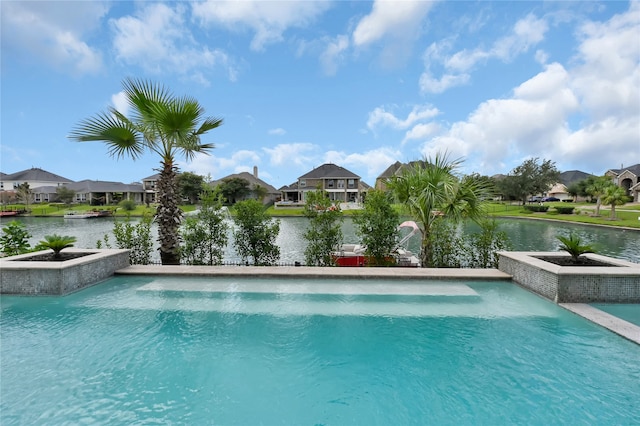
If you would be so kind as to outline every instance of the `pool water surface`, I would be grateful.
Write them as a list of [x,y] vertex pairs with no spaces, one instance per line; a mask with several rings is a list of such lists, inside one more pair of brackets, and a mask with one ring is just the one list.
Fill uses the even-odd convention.
[[0,323],[0,424],[161,424],[282,425],[527,424],[640,424],[640,350],[637,345],[507,282],[389,282],[366,280],[164,278],[118,277],[66,297],[2,297]]

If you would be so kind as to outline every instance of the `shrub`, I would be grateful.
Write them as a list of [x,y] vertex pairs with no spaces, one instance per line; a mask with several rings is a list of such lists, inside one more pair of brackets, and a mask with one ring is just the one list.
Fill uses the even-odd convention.
[[[153,248],[153,244],[151,236],[151,229],[152,217],[146,215],[138,224],[132,224],[128,219],[123,222],[115,221],[113,232],[117,248],[130,250],[129,254],[130,264],[134,265],[139,264],[146,265],[151,263],[151,257]],[[110,243],[109,234],[104,235],[104,246],[107,248],[112,248]],[[98,240],[97,248],[102,248],[103,242]]]
[[135,201],[128,199],[127,199],[120,201],[118,204],[119,207],[128,212],[135,210],[136,206],[136,205]]
[[579,258],[582,254],[591,253],[595,252],[593,248],[589,245],[582,245],[580,237],[572,233],[569,237],[559,236],[555,237],[562,243],[558,249],[565,251],[570,254],[575,264],[579,262]]
[[278,261],[280,257],[280,249],[275,242],[279,233],[280,223],[278,220],[272,220],[265,212],[263,204],[256,200],[247,200],[236,203],[235,208],[236,215],[234,219],[236,226],[234,233],[234,245],[238,254],[248,265],[251,258],[254,266],[266,266],[275,265]]
[[556,209],[559,214],[572,214],[574,210],[574,207],[560,206],[555,206],[554,208]]
[[549,208],[549,206],[541,205],[526,205],[524,206],[525,210],[533,212],[547,212]]
[[27,239],[31,237],[24,224],[15,220],[14,220],[7,224],[2,230],[3,234],[0,238],[0,251],[8,256],[12,256],[27,253],[32,251]]
[[61,251],[66,248],[73,247],[73,244],[76,240],[76,238],[71,236],[62,236],[55,234],[45,236],[45,239],[39,242],[37,248],[47,248],[53,250],[54,254],[54,258],[61,258]]

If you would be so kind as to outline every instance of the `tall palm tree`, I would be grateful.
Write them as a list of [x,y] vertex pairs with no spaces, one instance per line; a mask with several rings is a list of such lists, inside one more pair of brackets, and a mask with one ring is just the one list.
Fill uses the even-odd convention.
[[605,188],[602,195],[602,202],[606,205],[611,205],[611,214],[610,218],[615,221],[616,215],[615,207],[618,205],[623,205],[627,202],[627,197],[625,189],[614,184],[612,184]]
[[167,90],[164,86],[141,80],[128,78],[123,83],[124,92],[131,111],[128,117],[113,108],[81,122],[73,129],[69,137],[73,140],[81,142],[92,141],[100,141],[106,143],[110,155],[119,158],[126,156],[137,159],[147,150],[159,155],[161,160],[160,175],[158,181],[158,205],[155,218],[159,226],[160,253],[162,264],[180,264],[179,248],[180,244],[179,230],[182,214],[180,209],[176,178],[177,170],[175,159],[177,155],[182,155],[189,161],[198,153],[206,153],[215,147],[212,143],[201,143],[201,136],[223,124],[221,118],[204,117],[204,109],[195,98],[187,96],[177,97]]
[[421,250],[421,262],[423,267],[430,267],[434,266],[432,232],[435,224],[440,220],[448,220],[454,223],[458,223],[466,218],[478,220],[485,216],[483,205],[485,200],[491,195],[491,188],[487,180],[481,179],[474,176],[459,176],[458,171],[462,160],[449,160],[446,154],[437,153],[435,158],[413,163],[402,175],[392,178],[388,183],[388,188],[393,191],[398,201],[405,206],[420,228],[422,233]]

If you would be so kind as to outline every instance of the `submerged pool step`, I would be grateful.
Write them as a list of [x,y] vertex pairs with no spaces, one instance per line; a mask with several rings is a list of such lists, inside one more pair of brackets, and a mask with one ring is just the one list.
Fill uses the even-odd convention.
[[279,283],[225,282],[206,282],[154,281],[138,288],[138,292],[186,292],[209,293],[250,293],[273,294],[299,294],[322,295],[378,295],[385,296],[389,295],[408,296],[478,296],[477,292],[465,284],[457,283],[402,284],[374,283],[321,283],[315,282],[310,284],[302,283]]

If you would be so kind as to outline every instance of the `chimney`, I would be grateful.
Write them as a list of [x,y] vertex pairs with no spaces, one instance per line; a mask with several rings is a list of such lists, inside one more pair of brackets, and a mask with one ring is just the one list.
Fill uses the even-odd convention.
[[258,168],[257,166],[253,166],[253,176],[256,178],[258,178]]

